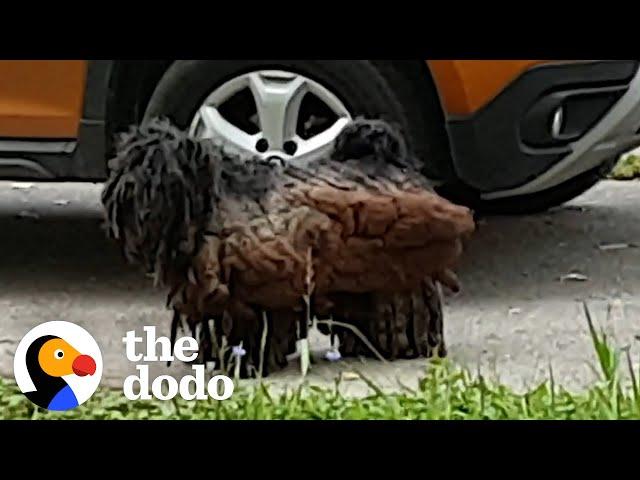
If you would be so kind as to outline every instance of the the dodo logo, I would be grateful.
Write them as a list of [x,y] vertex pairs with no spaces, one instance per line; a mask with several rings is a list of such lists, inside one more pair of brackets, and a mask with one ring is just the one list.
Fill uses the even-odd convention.
[[102,358],[100,350],[96,342],[90,334],[80,326],[65,321],[53,321],[38,325],[27,333],[18,345],[14,359],[14,375],[19,388],[33,403],[43,408],[54,411],[62,411],[74,408],[88,400],[98,387],[102,373]]

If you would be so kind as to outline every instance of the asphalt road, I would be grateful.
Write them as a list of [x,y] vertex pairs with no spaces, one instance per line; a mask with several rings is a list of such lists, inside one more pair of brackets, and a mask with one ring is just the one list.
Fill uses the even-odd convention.
[[[596,377],[589,365],[595,362],[581,303],[587,301],[598,322],[613,334],[619,346],[631,345],[635,358],[639,358],[640,312],[640,247],[619,248],[615,244],[640,244],[640,183],[604,182],[574,202],[549,213],[526,217],[495,217],[483,221],[466,254],[460,272],[464,292],[446,300],[446,336],[451,359],[520,390],[545,379],[552,364],[556,382],[572,390],[582,388]],[[124,262],[100,229],[99,184],[17,184],[0,181],[0,376],[12,377],[13,354],[20,338],[35,324],[56,319],[72,321],[85,326],[101,345],[105,367],[104,382],[120,388],[124,377],[136,370],[125,358],[122,338],[127,329],[141,330],[143,325],[159,325],[161,332],[168,333],[169,314],[163,307],[164,293],[153,289],[149,280]],[[426,367],[424,359],[383,364],[377,361],[328,363],[322,360],[313,365],[307,381],[330,385],[339,373],[356,367],[385,388],[399,388],[399,382],[412,387]],[[289,370],[273,376],[270,381],[279,386],[301,382],[295,361]],[[345,391],[357,394],[367,391],[364,383],[358,380],[345,383]],[[314,337],[313,349],[320,357],[327,346],[325,337]],[[559,281],[562,276],[572,272],[584,275],[585,281]],[[188,369],[175,363],[168,371],[177,374]],[[166,371],[165,365],[153,365],[152,376]]]

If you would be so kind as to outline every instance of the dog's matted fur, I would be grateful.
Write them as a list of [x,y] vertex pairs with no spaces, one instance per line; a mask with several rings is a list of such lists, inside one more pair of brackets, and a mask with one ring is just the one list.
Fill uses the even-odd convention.
[[[224,334],[232,345],[242,342],[249,353],[247,360],[255,366],[260,362],[260,339],[265,317],[268,324],[267,367],[283,366],[295,340],[296,322],[307,322],[304,296],[311,297],[312,313],[359,325],[374,346],[388,357],[397,358],[443,353],[441,304],[435,292],[438,281],[457,289],[453,268],[461,252],[461,240],[475,229],[470,212],[435,195],[420,172],[420,163],[410,155],[401,135],[384,122],[359,119],[347,126],[335,141],[332,153],[301,166],[233,155],[211,141],[194,139],[172,126],[167,119],[157,119],[133,129],[121,140],[102,196],[109,234],[121,244],[127,259],[141,264],[170,290],[169,304],[194,324],[214,319],[214,341]],[[351,333],[342,332],[342,354],[364,353]]]

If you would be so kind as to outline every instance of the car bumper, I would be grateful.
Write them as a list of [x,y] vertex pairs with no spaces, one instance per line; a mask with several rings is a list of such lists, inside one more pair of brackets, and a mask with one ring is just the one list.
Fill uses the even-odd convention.
[[640,62],[636,60],[616,61],[593,61],[545,64],[533,68],[519,77],[486,106],[470,117],[449,119],[447,126],[451,142],[454,167],[460,180],[480,192],[484,200],[531,194],[547,190],[614,159],[640,144]]

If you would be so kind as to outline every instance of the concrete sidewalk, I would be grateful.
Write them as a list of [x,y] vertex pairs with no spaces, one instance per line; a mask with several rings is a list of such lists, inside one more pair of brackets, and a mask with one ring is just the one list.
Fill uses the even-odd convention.
[[[640,248],[611,248],[612,244],[640,244],[640,183],[604,182],[567,206],[545,214],[527,217],[491,218],[481,223],[479,232],[469,247],[460,273],[464,291],[456,297],[447,299],[445,324],[450,358],[476,371],[480,364],[484,374],[520,389],[545,379],[551,362],[557,383],[578,390],[596,378],[588,363],[595,362],[581,303],[587,300],[598,322],[614,333],[619,346],[631,345],[636,359],[639,352],[637,337],[640,333]],[[164,309],[164,294],[152,288],[148,279],[122,261],[118,253],[99,228],[100,209],[99,200],[100,184],[35,184],[27,188],[17,188],[8,182],[1,182],[0,193],[0,375],[12,378],[12,357],[20,337],[36,324],[57,318],[83,324],[101,345],[105,367],[104,383],[120,387],[125,376],[136,371],[125,358],[122,337],[130,329],[141,331],[143,325],[159,325],[159,331],[168,334],[169,313]],[[308,379],[312,383],[331,385],[341,370],[351,370],[355,366],[384,387],[399,388],[398,380],[405,385],[414,386],[426,366],[423,360],[389,363],[355,361],[329,364],[322,360],[314,365]],[[269,378],[276,385],[294,385],[301,381],[295,361],[289,370]],[[329,340],[316,336],[312,344],[317,355],[321,356]],[[355,394],[367,391],[362,381],[347,382],[347,391]],[[562,276],[572,272],[586,276],[586,281],[559,281]],[[170,373],[189,372],[185,365],[172,365]],[[153,365],[152,376],[167,372],[164,365]]]

